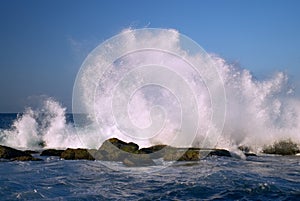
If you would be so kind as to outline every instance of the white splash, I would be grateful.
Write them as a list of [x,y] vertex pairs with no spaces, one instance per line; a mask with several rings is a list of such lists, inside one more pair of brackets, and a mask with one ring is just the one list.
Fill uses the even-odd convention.
[[[298,143],[300,142],[300,99],[294,96],[289,85],[287,75],[281,72],[274,73],[271,78],[264,80],[257,80],[248,70],[229,64],[223,59],[215,55],[211,55],[211,61],[216,68],[224,84],[226,95],[226,117],[222,135],[213,135],[218,132],[211,122],[212,111],[210,94],[203,80],[185,64],[175,60],[167,54],[154,52],[145,54],[141,52],[124,57],[112,64],[112,70],[106,72],[104,81],[99,85],[99,83],[92,83],[89,79],[83,80],[83,88],[85,92],[82,97],[85,101],[83,107],[95,116],[89,117],[89,126],[75,128],[73,124],[66,122],[65,113],[66,109],[52,99],[45,100],[42,108],[35,110],[28,108],[14,123],[11,129],[0,131],[1,143],[12,147],[35,148],[40,148],[43,143],[48,148],[82,147],[91,148],[98,148],[104,140],[110,137],[118,137],[123,140],[132,141],[131,137],[122,134],[115,123],[111,110],[111,102],[106,97],[111,95],[111,90],[121,81],[122,75],[126,74],[131,66],[138,66],[149,61],[166,66],[171,66],[172,70],[182,77],[190,86],[196,98],[198,107],[199,127],[193,146],[200,146],[224,148],[233,150],[240,145],[251,146],[255,151],[259,151],[263,146],[271,144],[276,140],[289,138]],[[190,102],[179,102],[178,96],[165,89],[156,86],[151,88],[142,87],[133,94],[127,104],[128,108],[127,112],[131,123],[140,129],[148,127],[157,118],[163,119],[165,129],[150,140],[141,142],[143,147],[158,143],[169,144],[170,139],[179,127],[181,115],[181,108]],[[143,35],[144,43],[155,44],[162,49],[166,47],[180,50],[180,43],[177,30],[170,30],[159,34],[154,39],[152,35]],[[203,60],[202,54],[190,54],[182,50],[188,60]],[[135,35],[124,39],[128,46],[140,46],[139,41],[135,41]],[[97,63],[90,69],[89,76],[97,76],[97,66],[104,63]],[[130,84],[138,86],[138,79],[133,77]],[[98,85],[97,91],[93,90],[92,85]],[[158,113],[153,113],[153,109],[158,109]],[[91,103],[91,96],[96,98]]]

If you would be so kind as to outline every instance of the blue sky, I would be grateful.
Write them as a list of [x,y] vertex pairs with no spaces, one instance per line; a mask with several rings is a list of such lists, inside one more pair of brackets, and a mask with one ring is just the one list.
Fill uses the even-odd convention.
[[118,33],[125,28],[131,27],[136,28],[150,27],[157,28],[173,28],[193,39],[209,53],[216,53],[230,62],[238,63],[241,67],[249,69],[258,78],[269,77],[274,71],[283,71],[289,74],[295,86],[300,88],[300,1],[294,0],[253,0],[249,1],[237,0],[180,1],[172,0],[131,1],[119,0],[96,1],[72,0],[28,0],[24,1],[8,0],[2,0],[0,4],[0,87],[1,94],[0,103],[0,112],[22,112],[25,106],[36,96],[45,95],[53,97],[59,101],[71,111],[72,89],[77,73],[84,59],[91,50],[105,40]]

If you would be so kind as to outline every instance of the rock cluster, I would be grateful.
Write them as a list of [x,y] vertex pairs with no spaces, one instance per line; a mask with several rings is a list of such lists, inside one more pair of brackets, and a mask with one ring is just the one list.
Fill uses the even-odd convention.
[[0,145],[0,158],[3,159],[9,160],[26,161],[38,161],[42,159],[35,158],[30,154],[25,151],[21,151],[10,147]]
[[[213,156],[220,156],[231,157],[231,153],[229,151],[222,149],[211,149],[189,148],[177,148],[165,145],[157,145],[145,148],[140,149],[138,145],[132,142],[127,143],[123,141],[116,138],[112,138],[105,141],[104,142],[99,149],[73,149],[69,148],[65,150],[47,149],[42,151],[41,156],[56,156],[66,160],[92,160],[111,161],[115,161],[122,162],[126,166],[132,167],[145,166],[150,166],[155,165],[154,159],[158,159],[161,158],[166,161],[198,161],[206,157]],[[26,152],[21,151],[8,147],[0,146],[0,158],[4,159],[13,160],[40,160],[33,157],[30,153],[34,153],[36,152],[24,151]]]

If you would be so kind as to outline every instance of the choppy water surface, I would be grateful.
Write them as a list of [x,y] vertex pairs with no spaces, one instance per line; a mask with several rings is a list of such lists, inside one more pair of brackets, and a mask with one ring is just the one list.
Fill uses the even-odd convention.
[[[121,171],[114,171],[108,168],[98,161],[67,161],[52,157],[44,157],[44,161],[40,162],[4,162],[0,163],[0,194],[1,200],[105,200],[200,200],[297,200],[300,196],[300,157],[283,157],[262,156],[258,157],[252,157],[247,160],[239,160],[231,158],[219,158],[215,157],[204,160],[197,163],[177,163],[162,170],[157,172],[147,173],[147,168],[125,168]],[[119,164],[121,169],[123,164]]]

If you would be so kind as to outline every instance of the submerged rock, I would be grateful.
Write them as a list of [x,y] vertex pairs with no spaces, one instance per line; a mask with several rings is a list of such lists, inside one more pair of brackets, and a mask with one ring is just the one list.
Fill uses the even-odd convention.
[[74,149],[68,148],[68,149],[62,152],[60,156],[62,158],[66,160],[95,160],[95,159],[87,149],[83,149],[77,148],[79,149]]
[[62,152],[64,152],[64,150],[49,149],[46,149],[45,151],[44,149],[40,155],[41,156],[61,156]]
[[244,153],[246,157],[253,156],[258,156],[254,153],[250,152],[245,152],[247,153]]
[[35,158],[33,157],[29,154],[23,151],[18,150],[10,147],[0,145],[0,158],[5,159],[11,160],[26,161],[38,161],[42,159]]

